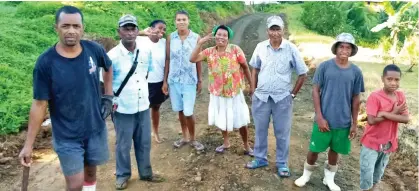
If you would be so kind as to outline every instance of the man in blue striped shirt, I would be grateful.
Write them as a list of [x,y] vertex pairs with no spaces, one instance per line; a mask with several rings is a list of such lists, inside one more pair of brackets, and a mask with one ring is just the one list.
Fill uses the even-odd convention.
[[[252,115],[254,120],[256,132],[255,133],[255,140],[254,153],[255,159],[245,166],[250,169],[254,169],[268,165],[267,157],[268,135],[268,131],[271,114],[273,119],[273,124],[276,140],[276,163],[279,177],[287,177],[291,175],[288,167],[289,143],[292,120],[292,111],[293,101],[303,84],[308,70],[296,46],[282,37],[283,35],[284,23],[280,16],[272,16],[267,19],[267,31],[269,39],[258,44],[249,63],[253,67],[252,72],[252,82],[251,86],[252,100]],[[293,70],[297,73],[298,79],[293,89],[291,79]]]

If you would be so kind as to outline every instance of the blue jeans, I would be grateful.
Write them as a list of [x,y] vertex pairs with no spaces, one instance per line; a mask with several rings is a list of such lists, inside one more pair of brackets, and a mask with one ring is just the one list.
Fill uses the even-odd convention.
[[130,153],[132,142],[134,142],[134,150],[137,163],[138,171],[140,178],[148,178],[152,176],[152,169],[150,161],[151,139],[150,116],[150,112],[148,108],[147,110],[135,113],[136,114],[124,114],[115,112],[114,117],[114,122],[116,133],[116,175],[117,179],[129,179],[131,176],[131,168]]
[[252,114],[255,126],[255,138],[254,155],[256,159],[267,161],[268,141],[268,131],[270,120],[272,114],[274,132],[276,140],[276,163],[277,167],[287,165],[289,153],[289,146],[290,136],[292,121],[292,111],[293,101],[291,96],[288,96],[281,100],[276,103],[269,96],[268,102],[264,102],[260,100],[253,94],[252,101]]
[[63,174],[66,176],[71,176],[83,172],[85,164],[89,166],[97,166],[103,164],[107,162],[109,158],[108,142],[107,137],[107,130],[105,127],[103,130],[95,134],[93,134],[88,138],[82,141],[64,140],[57,139],[53,138],[53,147],[58,156]]
[[360,188],[363,190],[367,190],[372,188],[374,184],[378,183],[381,179],[384,173],[386,167],[389,161],[389,158],[390,154],[388,153],[379,152],[372,149],[366,147],[362,145],[360,156]]

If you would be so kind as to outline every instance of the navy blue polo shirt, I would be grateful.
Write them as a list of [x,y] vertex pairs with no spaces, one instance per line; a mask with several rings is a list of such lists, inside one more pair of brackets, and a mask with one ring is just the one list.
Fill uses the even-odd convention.
[[101,105],[101,95],[99,81],[99,71],[101,67],[107,71],[111,66],[111,62],[102,46],[94,42],[81,40],[82,52],[76,58],[66,58],[58,54],[54,46],[50,48],[38,57],[33,73],[33,98],[37,100],[48,100],[52,125],[53,139],[60,139],[83,140],[90,137],[91,134],[97,133],[105,129],[105,121],[102,119],[100,111]]

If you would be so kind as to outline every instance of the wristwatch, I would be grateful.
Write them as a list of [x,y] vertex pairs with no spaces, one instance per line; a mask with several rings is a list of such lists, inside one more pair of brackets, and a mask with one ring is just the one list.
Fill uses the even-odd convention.
[[293,99],[297,96],[295,94],[291,94],[291,95]]

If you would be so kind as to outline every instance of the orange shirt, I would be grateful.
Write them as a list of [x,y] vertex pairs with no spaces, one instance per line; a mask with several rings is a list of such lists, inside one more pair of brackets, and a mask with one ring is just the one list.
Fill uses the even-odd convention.
[[[361,143],[366,147],[380,152],[380,144],[386,144],[391,141],[391,148],[384,153],[392,152],[396,151],[398,146],[398,122],[392,121],[387,119],[375,125],[367,125],[363,135],[361,139]],[[366,109],[367,115],[377,116],[380,111],[391,112],[393,108],[395,102],[382,90],[377,90],[368,97],[366,105]],[[398,104],[406,103],[406,99],[404,93],[400,91],[395,91],[396,95]],[[407,110],[402,114],[408,114]]]
[[208,76],[209,80],[208,87],[210,93],[216,96],[228,97],[232,97],[238,94],[244,86],[243,80],[244,76],[243,72],[241,69],[240,63],[246,63],[246,59],[244,54],[242,50],[236,45],[232,44],[228,44],[224,53],[219,54],[216,49],[216,47],[211,47],[206,49],[201,53],[205,56],[205,60],[208,64]]

